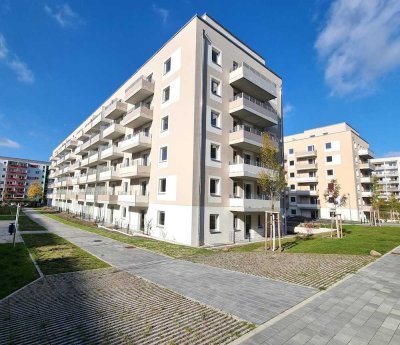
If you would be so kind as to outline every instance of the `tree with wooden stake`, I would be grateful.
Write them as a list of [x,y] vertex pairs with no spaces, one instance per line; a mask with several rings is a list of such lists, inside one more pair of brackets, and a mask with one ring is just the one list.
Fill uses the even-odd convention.
[[260,153],[261,166],[264,168],[259,174],[258,179],[258,183],[262,191],[272,203],[271,211],[266,211],[265,218],[265,250],[267,250],[268,235],[268,225],[270,225],[270,249],[275,250],[276,231],[278,232],[279,248],[281,250],[281,239],[280,210],[274,210],[274,205],[275,201],[279,200],[287,185],[284,168],[279,158],[279,150],[277,144],[270,137],[268,133],[264,133],[263,138],[263,144]]
[[394,193],[392,192],[389,198],[388,203],[390,215],[390,220],[392,221],[396,220],[396,211],[398,207],[398,202]]
[[371,196],[372,211],[370,217],[370,221],[371,225],[376,226],[379,224],[380,214],[380,210],[379,210],[381,206],[383,201],[380,197],[379,184],[379,179],[377,176],[373,176],[371,189],[371,193],[372,197]]
[[333,205],[334,212],[331,218],[331,237],[333,237],[333,228],[334,230],[333,224],[336,223],[337,238],[342,238],[343,236],[342,220],[341,215],[337,213],[337,208],[346,206],[347,201],[347,197],[345,194],[341,195],[340,194],[341,187],[339,183],[338,183],[336,179],[332,179],[330,183],[328,183],[328,187],[324,194],[324,197],[327,203],[329,203]]
[[28,193],[28,198],[29,198],[36,201],[36,202],[41,198],[43,197],[43,190],[41,185],[40,182],[34,182],[29,186]]

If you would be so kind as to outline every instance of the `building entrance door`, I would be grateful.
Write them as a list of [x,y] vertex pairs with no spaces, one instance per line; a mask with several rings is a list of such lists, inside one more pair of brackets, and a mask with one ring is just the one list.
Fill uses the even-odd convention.
[[245,218],[245,238],[248,239],[250,238],[251,220],[251,215],[246,215]]

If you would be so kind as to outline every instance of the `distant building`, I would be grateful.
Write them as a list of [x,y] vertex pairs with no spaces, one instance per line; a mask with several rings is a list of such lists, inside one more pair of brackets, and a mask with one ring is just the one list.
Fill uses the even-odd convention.
[[371,160],[375,166],[374,176],[375,175],[378,177],[379,189],[382,199],[388,200],[391,194],[395,195],[397,199],[400,199],[400,186],[399,182],[400,172],[400,157],[386,157],[384,158],[378,158]]
[[288,192],[288,216],[302,216],[315,219],[320,218],[329,219],[332,205],[325,202],[324,194],[331,179],[336,179],[341,187],[341,194],[346,194],[348,200],[346,206],[338,210],[342,215],[343,219],[358,221],[369,218],[371,207],[371,177],[374,167],[370,160],[374,156],[367,143],[355,129],[346,123],[341,123],[333,125],[307,130],[301,133],[284,137],[285,166],[287,173],[289,191]]
[[17,201],[26,199],[29,187],[33,182],[40,182],[44,191],[45,196],[47,192],[47,181],[50,162],[34,160],[17,158],[0,156],[0,199],[2,202],[5,198],[11,201]]

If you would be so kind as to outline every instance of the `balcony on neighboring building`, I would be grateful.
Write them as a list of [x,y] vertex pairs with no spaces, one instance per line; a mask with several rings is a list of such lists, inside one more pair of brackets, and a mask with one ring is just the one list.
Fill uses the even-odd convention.
[[149,149],[151,148],[151,138],[149,134],[144,132],[142,132],[132,135],[128,135],[124,140],[119,143],[119,148],[120,146],[121,151],[126,152],[133,153]]
[[141,76],[132,83],[125,91],[125,102],[132,104],[136,104],[146,99],[154,94],[154,82],[150,80],[143,76]]
[[[272,209],[272,201],[265,198],[261,196],[251,194],[246,198],[230,196],[229,201],[229,207],[230,211],[235,212],[264,212]],[[274,209],[278,211],[280,208],[280,201],[275,201],[274,205]]]
[[270,169],[267,169],[260,166],[259,162],[247,160],[243,161],[245,162],[239,163],[230,163],[229,168],[229,177],[232,178],[259,179],[259,174],[263,171],[269,174],[271,174],[274,172]]
[[123,192],[119,192],[118,195],[118,203],[121,203],[127,206],[136,207],[148,207],[149,201],[149,194],[143,195],[141,193],[137,193],[133,192],[131,193]]
[[69,139],[66,144],[66,148],[71,149],[75,149],[78,145],[78,141],[75,139]]
[[125,128],[120,124],[115,123],[111,123],[108,127],[103,130],[103,138],[112,140],[116,139],[125,135]]
[[97,171],[95,170],[89,170],[87,174],[87,183],[92,183],[96,182],[97,178]]
[[300,189],[296,189],[298,190],[293,190],[289,191],[290,195],[305,196],[318,196],[319,193],[318,190]]
[[103,114],[106,119],[109,119],[114,120],[126,113],[127,109],[127,104],[119,99],[115,99],[111,101],[111,103],[104,107],[103,108]]
[[372,150],[368,149],[362,149],[358,150],[358,155],[363,158],[366,159],[370,159],[374,157],[374,154]]
[[232,86],[245,92],[263,101],[267,101],[273,99],[277,97],[277,88],[275,84],[264,75],[257,71],[246,63],[242,63],[234,67],[231,71],[229,77],[229,82]]
[[70,152],[65,155],[65,160],[66,162],[70,162],[76,159],[76,156],[74,152]]
[[136,108],[132,109],[129,110],[123,118],[121,122],[121,125],[125,127],[132,128],[136,128],[141,126],[152,121],[153,119],[153,111],[148,104],[144,103],[140,103]]
[[372,191],[361,191],[361,196],[364,197],[372,197]]
[[298,183],[317,183],[318,181],[318,177],[316,176],[306,176],[302,177],[296,177],[295,180]]
[[79,184],[86,184],[87,182],[87,176],[86,174],[82,174],[80,175],[78,180]]
[[316,170],[318,169],[317,163],[299,163],[301,164],[296,164],[295,167],[297,171],[301,171]]
[[91,133],[98,132],[102,126],[106,126],[111,123],[111,120],[105,118],[103,113],[101,112],[98,114],[94,115],[91,121],[91,126],[90,131]]
[[103,133],[101,131],[100,133],[94,134],[90,139],[90,143],[87,147],[88,150],[94,150],[98,148],[100,146],[108,143],[108,140],[103,137]]
[[301,209],[320,209],[320,205],[319,203],[315,203],[309,202],[310,203],[304,202],[299,202],[301,203],[297,203],[296,206]]
[[98,180],[103,182],[108,181],[116,181],[121,180],[120,173],[119,175],[119,170],[114,168],[108,167],[98,168],[99,173],[98,174]]
[[115,190],[111,188],[107,189],[108,188],[99,188],[101,189],[96,189],[97,201],[97,203],[100,203],[117,204],[118,200],[118,196],[115,191]]
[[374,165],[370,162],[365,162],[367,163],[363,163],[359,164],[360,171],[361,170],[374,170]]
[[365,177],[360,177],[360,183],[365,184],[371,184],[372,182],[372,177],[370,176],[363,176]]
[[257,130],[244,126],[237,126],[232,130],[230,131],[229,136],[229,144],[234,147],[240,148],[246,150],[257,150],[257,151],[261,148],[263,141],[263,133]]
[[85,194],[85,190],[79,190],[77,196],[77,200],[82,202],[85,201],[86,197]]
[[88,162],[87,166],[90,167],[94,166],[105,161],[101,158],[99,153],[97,152],[96,152],[92,154],[88,157]]
[[296,150],[295,154],[296,158],[306,158],[311,157],[309,158],[316,157],[317,155],[317,151],[315,150],[306,150],[308,151],[303,151],[297,152]]
[[149,177],[150,175],[150,165],[148,164],[144,164],[143,160],[139,160],[141,161],[134,161],[127,164],[121,164],[119,169],[119,173],[121,178],[136,178]]
[[103,148],[101,152],[101,159],[106,161],[111,160],[109,161],[113,160],[124,157],[123,156],[123,153],[120,148],[116,145],[110,145],[110,146]]
[[230,114],[242,120],[259,126],[264,128],[273,126],[278,124],[278,115],[275,109],[270,105],[268,103],[262,102],[244,93],[238,93],[229,103],[229,110]]

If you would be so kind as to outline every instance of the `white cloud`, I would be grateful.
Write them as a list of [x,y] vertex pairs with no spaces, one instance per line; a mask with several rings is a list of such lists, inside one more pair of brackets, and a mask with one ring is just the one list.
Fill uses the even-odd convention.
[[21,148],[21,145],[18,143],[10,139],[6,138],[0,138],[0,147],[5,147],[18,149]]
[[44,6],[44,9],[47,14],[52,18],[62,27],[75,27],[78,25],[83,23],[83,21],[78,14],[79,13],[74,12],[71,7],[67,4],[64,4],[60,6],[51,7],[47,5]]
[[382,156],[387,157],[400,157],[400,151],[390,151],[386,153]]
[[365,94],[373,92],[379,79],[400,66],[400,1],[396,0],[335,0],[331,6],[327,20],[315,43],[315,47],[321,60],[325,66],[325,80],[331,90],[331,95],[343,96],[351,94]]
[[15,72],[18,80],[27,83],[34,83],[34,75],[32,71],[28,67],[26,63],[22,61],[19,57],[11,53],[7,47],[5,37],[0,33],[0,62],[2,62],[9,68]]
[[167,21],[169,17],[170,11],[167,9],[156,6],[158,5],[153,4],[152,7],[153,11],[158,15],[160,16],[162,24],[165,24]]
[[294,111],[294,106],[289,103],[287,104],[283,107],[283,112],[284,116],[285,116]]

